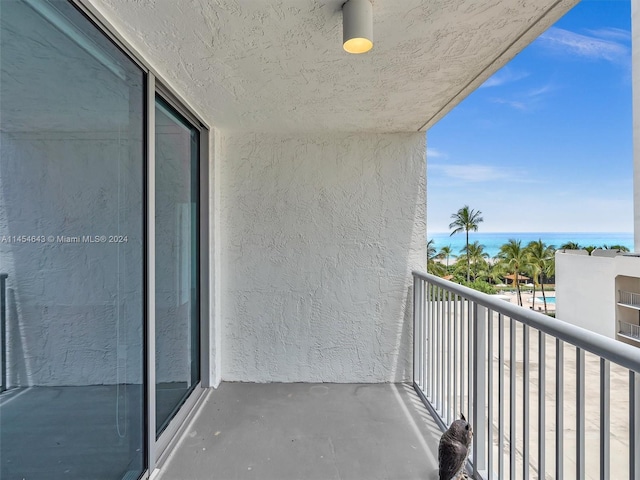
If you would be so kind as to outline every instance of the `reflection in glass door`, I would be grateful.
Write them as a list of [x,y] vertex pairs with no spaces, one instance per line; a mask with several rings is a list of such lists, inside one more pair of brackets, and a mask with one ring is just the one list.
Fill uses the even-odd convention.
[[160,435],[200,380],[200,354],[198,258],[198,203],[199,131],[160,97],[156,97],[155,125],[156,139],[156,175],[155,182],[156,212],[155,271],[156,295],[155,323],[156,335],[156,434]]
[[1,77],[0,82],[0,276],[4,278],[3,307],[3,378],[0,396],[0,479],[92,480],[137,479],[146,467],[144,433],[144,258],[144,146],[143,141],[144,73],[68,2],[57,0],[0,0]]

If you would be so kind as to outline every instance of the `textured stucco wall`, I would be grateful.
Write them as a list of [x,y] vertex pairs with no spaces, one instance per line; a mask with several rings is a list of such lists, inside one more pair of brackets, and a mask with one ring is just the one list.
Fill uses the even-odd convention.
[[221,202],[222,350],[222,379],[230,381],[383,382],[408,380],[411,375],[411,270],[425,265],[425,137],[423,133],[393,134],[270,135],[266,134],[227,133],[221,136]]

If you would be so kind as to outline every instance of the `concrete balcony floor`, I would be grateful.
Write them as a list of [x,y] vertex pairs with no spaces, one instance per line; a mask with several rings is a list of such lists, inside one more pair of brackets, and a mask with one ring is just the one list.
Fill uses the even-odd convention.
[[222,383],[218,389],[211,391],[160,471],[151,477],[155,480],[254,479],[266,480],[393,479],[437,479],[437,446],[441,433],[430,415],[410,386],[401,384],[279,384]]

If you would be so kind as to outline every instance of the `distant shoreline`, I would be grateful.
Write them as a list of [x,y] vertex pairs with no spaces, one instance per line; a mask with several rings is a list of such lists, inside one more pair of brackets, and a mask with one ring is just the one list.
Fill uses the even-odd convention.
[[[511,239],[520,240],[523,247],[532,241],[542,240],[546,244],[558,248],[563,244],[574,241],[583,247],[591,246],[598,247],[616,245],[621,245],[633,252],[634,246],[633,233],[627,232],[484,232],[469,232],[469,243],[477,242],[484,246],[484,250],[491,258],[495,258],[500,250],[500,247]],[[443,246],[451,246],[453,255],[458,256],[465,245],[465,234],[461,233],[451,236],[449,232],[431,232],[427,231],[427,240],[433,240],[437,253]]]

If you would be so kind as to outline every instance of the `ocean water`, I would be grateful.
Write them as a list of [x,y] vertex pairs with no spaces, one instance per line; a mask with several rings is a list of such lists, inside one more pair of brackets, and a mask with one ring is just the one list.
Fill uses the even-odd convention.
[[[548,245],[552,245],[557,248],[566,242],[575,242],[584,247],[588,246],[619,245],[625,246],[633,252],[633,233],[561,233],[535,232],[521,233],[499,232],[486,233],[480,232],[469,232],[469,243],[476,241],[485,246],[485,250],[491,258],[497,256],[501,246],[511,239],[521,240],[522,246],[526,246],[529,242],[541,239]],[[444,246],[450,245],[454,254],[458,256],[465,245],[465,232],[450,236],[450,233],[428,233],[427,239],[433,239],[437,252]]]

